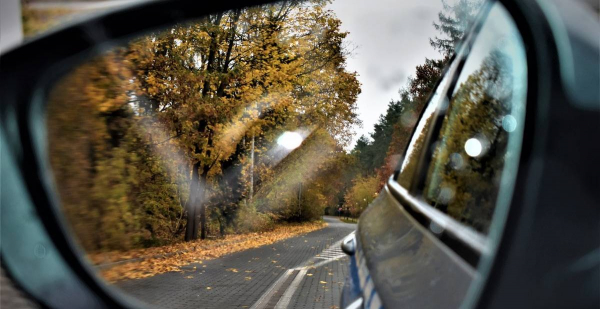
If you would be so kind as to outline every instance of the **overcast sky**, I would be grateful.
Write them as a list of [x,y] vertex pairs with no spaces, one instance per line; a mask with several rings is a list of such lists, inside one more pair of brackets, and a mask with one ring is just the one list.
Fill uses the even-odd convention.
[[431,23],[437,20],[437,14],[442,8],[441,0],[335,0],[328,7],[333,10],[342,22],[342,30],[349,32],[346,43],[354,50],[351,56],[347,59],[348,70],[358,72],[362,91],[358,98],[358,114],[363,123],[362,128],[356,128],[355,142],[362,134],[368,135],[372,130],[380,115],[384,113],[390,100],[399,100],[398,90],[406,84],[408,76],[414,75],[416,65],[424,63],[426,57],[431,58],[441,58],[440,54],[429,45],[429,38],[438,34]]

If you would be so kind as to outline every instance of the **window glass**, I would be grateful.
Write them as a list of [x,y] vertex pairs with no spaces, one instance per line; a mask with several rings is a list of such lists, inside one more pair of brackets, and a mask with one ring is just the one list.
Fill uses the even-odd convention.
[[400,174],[398,178],[398,183],[404,187],[409,188],[413,180],[418,163],[420,154],[427,135],[432,125],[436,109],[440,106],[445,95],[446,87],[448,80],[448,73],[443,78],[427,105],[421,117],[406,151],[406,158],[402,163]]
[[500,190],[512,190],[522,136],[525,107],[526,83],[526,58],[523,42],[515,25],[504,8],[496,4],[491,10],[489,15],[472,47],[451,98],[448,112],[444,119],[425,183],[424,194],[426,201],[443,212],[483,233],[487,233],[499,197],[511,193]]

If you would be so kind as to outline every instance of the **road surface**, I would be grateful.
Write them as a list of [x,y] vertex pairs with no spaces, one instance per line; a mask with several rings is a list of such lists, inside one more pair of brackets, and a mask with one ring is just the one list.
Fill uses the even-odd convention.
[[174,272],[157,275],[149,278],[123,281],[115,285],[128,294],[145,302],[163,308],[250,308],[254,309],[273,308],[324,308],[328,309],[339,308],[340,295],[347,272],[348,258],[341,252],[339,243],[347,235],[356,229],[356,225],[341,222],[336,217],[325,217],[328,226],[320,230],[265,246],[228,255],[215,260],[205,261],[201,264],[190,264],[184,268],[184,273]]

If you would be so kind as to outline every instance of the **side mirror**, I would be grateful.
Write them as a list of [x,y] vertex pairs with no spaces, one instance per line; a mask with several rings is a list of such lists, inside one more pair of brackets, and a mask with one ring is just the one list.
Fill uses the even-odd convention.
[[356,249],[356,239],[355,232],[353,232],[345,238],[343,240],[341,244],[341,248],[343,252],[350,256],[354,256]]

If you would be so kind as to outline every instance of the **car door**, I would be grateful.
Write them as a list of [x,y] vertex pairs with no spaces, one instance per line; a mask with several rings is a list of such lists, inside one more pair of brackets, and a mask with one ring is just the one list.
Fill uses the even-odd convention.
[[462,305],[474,283],[481,279],[481,269],[477,268],[482,256],[490,255],[493,248],[490,238],[500,233],[514,186],[523,134],[527,85],[527,68],[525,46],[514,21],[504,6],[498,3],[487,3],[479,20],[448,67],[424,109],[397,172],[391,177],[384,190],[360,219],[356,239],[355,265],[365,308],[453,308]]

